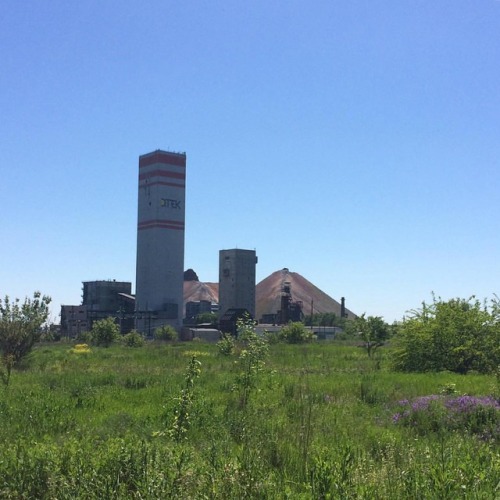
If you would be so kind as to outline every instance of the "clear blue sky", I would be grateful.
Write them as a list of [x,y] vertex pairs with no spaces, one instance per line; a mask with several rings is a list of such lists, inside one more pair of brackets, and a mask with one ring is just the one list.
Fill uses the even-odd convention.
[[447,0],[189,1],[35,1],[3,1],[0,6],[0,194],[1,208],[0,295],[24,297],[37,289],[53,297],[52,318],[58,321],[60,304],[80,304],[81,281],[112,278],[135,282],[138,156],[158,148],[186,152],[188,161],[185,268],[194,268],[202,281],[218,281],[218,250],[237,247],[258,251],[257,281],[284,267],[303,275],[338,301],[344,295],[351,311],[398,319],[435,293],[443,298],[476,296],[487,299],[500,292],[500,2],[495,0]]

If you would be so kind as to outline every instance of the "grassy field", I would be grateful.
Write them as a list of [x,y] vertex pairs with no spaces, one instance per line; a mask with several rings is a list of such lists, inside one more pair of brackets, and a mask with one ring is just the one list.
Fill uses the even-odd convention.
[[500,452],[498,436],[499,410],[493,407],[458,422],[433,401],[423,412],[402,414],[402,400],[417,401],[425,395],[451,399],[465,394],[478,397],[499,396],[498,380],[493,376],[471,374],[462,376],[450,373],[408,374],[390,372],[386,350],[375,360],[370,360],[363,349],[338,343],[319,343],[304,345],[272,344],[266,357],[243,345],[231,356],[222,356],[215,345],[191,342],[175,344],[151,344],[138,348],[123,347],[91,348],[91,353],[73,353],[69,344],[37,346],[25,368],[13,373],[9,387],[0,387],[0,498],[148,498],[299,498],[304,499],[339,498],[396,499],[460,498],[491,499],[500,497]]

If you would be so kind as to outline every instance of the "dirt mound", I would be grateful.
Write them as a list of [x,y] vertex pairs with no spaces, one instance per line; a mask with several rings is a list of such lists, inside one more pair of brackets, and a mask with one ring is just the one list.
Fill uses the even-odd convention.
[[218,283],[212,283],[208,282],[206,283],[198,281],[184,281],[183,295],[184,299],[184,304],[191,301],[197,301],[206,300],[212,302],[218,303]]
[[[271,274],[256,285],[256,314],[257,318],[261,318],[265,314],[274,314],[280,309],[282,288],[285,282],[290,283],[292,299],[293,302],[302,301],[303,305],[303,313],[307,315],[311,314],[311,305],[314,314],[319,313],[334,313],[340,317],[341,313],[341,304],[296,272],[291,272],[286,268]],[[352,318],[356,315],[346,308],[345,312],[347,316]]]
[[[276,314],[281,306],[281,293],[284,282],[290,283],[293,302],[302,301],[303,305],[303,313],[307,315],[311,314],[311,301],[313,308],[313,313],[334,313],[340,317],[341,313],[341,304],[296,272],[291,272],[285,268],[271,274],[256,285],[256,316],[258,320],[265,314]],[[206,300],[211,302],[218,303],[219,287],[218,283],[194,281],[184,281],[184,302]],[[348,319],[356,316],[351,310],[345,309]]]

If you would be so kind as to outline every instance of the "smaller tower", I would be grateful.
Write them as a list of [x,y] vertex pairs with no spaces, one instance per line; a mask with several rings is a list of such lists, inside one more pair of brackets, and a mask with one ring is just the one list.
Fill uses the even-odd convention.
[[252,317],[255,317],[255,287],[257,258],[255,250],[232,249],[228,250],[220,250],[219,255],[219,313],[221,318],[225,314],[228,309],[245,309],[250,313]]

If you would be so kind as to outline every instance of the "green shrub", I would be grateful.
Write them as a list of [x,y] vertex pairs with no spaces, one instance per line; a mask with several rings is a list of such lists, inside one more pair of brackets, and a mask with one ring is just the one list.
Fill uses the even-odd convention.
[[237,320],[238,341],[242,343],[242,348],[235,364],[239,372],[235,382],[239,389],[240,407],[245,408],[249,400],[250,395],[255,388],[258,377],[263,370],[265,364],[265,360],[269,353],[269,346],[265,338],[256,334],[255,329],[256,322],[246,314],[244,317]]
[[164,326],[156,328],[154,332],[154,339],[161,341],[174,341],[178,340],[178,333],[175,328],[170,325],[164,325]]
[[227,356],[231,355],[234,351],[235,346],[235,342],[234,338],[231,334],[223,333],[222,335],[222,339],[216,344],[219,352],[222,355]]
[[280,342],[280,337],[278,332],[272,332],[265,330],[263,336],[265,338],[269,345],[271,345],[276,344]]
[[59,331],[53,330],[47,327],[45,328],[44,328],[40,336],[40,342],[59,342],[61,339],[61,334]]
[[91,332],[90,331],[92,345],[93,344],[97,346],[108,347],[113,343],[117,341],[119,337],[119,326],[115,322],[115,318],[109,317],[104,319],[94,322]]
[[468,300],[460,299],[453,299],[446,302],[435,298],[430,305],[424,303],[421,309],[412,311],[411,315],[398,326],[396,341],[398,347],[394,355],[393,363],[396,370],[405,371],[451,371],[465,374],[471,371],[482,373],[493,373],[500,364],[500,344],[498,340],[500,333],[500,307],[497,300],[491,301],[491,308],[472,298]]
[[282,328],[279,334],[280,340],[292,344],[299,344],[303,343],[312,342],[315,338],[315,337],[311,330],[307,329],[303,323],[299,322],[291,322]]
[[80,343],[91,344],[92,342],[92,336],[90,331],[82,331],[77,335],[76,340]]
[[122,340],[124,345],[127,347],[142,347],[144,344],[144,339],[140,333],[135,330],[132,330],[132,331],[125,335]]
[[187,439],[187,432],[191,424],[191,410],[194,399],[194,395],[195,381],[199,376],[201,372],[201,362],[193,355],[186,371],[184,386],[180,393],[180,396],[176,400],[176,404],[174,408],[174,416],[172,424],[168,432],[171,437],[177,442]]

